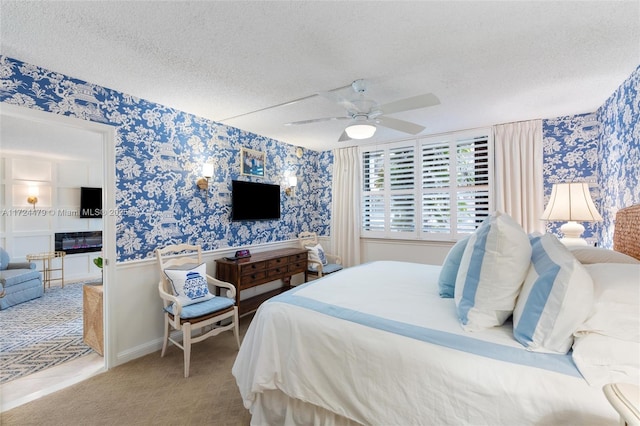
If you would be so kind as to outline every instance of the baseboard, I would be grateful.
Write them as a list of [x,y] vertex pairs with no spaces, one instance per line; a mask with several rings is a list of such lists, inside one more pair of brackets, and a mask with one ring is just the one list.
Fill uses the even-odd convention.
[[161,350],[163,340],[160,338],[143,344],[132,348],[128,350],[121,352],[116,355],[116,365],[112,366],[114,367],[147,355]]

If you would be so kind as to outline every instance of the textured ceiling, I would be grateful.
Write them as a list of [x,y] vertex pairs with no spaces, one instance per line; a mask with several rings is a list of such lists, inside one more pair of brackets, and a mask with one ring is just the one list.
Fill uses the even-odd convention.
[[[270,107],[350,84],[353,80],[363,78],[370,82],[369,96],[381,104],[429,92],[439,96],[440,105],[392,115],[425,126],[424,135],[515,121],[589,112],[596,110],[640,63],[640,1],[519,1],[503,2],[475,1],[371,2],[333,1],[304,2],[208,1],[130,1],[34,2],[1,0],[0,42],[2,54],[129,94],[299,146],[320,150],[351,145],[355,142],[337,142],[346,122],[334,121],[297,126],[283,126],[286,122],[344,115],[344,108],[318,95],[288,106]],[[359,143],[367,143],[400,139],[409,135],[381,128],[373,138]],[[350,88],[337,92],[348,97]]]

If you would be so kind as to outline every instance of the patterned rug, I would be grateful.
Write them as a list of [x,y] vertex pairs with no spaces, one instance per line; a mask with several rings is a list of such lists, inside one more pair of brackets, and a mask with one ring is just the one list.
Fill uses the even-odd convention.
[[48,288],[41,298],[22,303],[0,311],[0,384],[64,363],[90,353],[94,350],[83,343],[83,324],[82,289],[84,282],[65,284],[64,289],[59,286]]

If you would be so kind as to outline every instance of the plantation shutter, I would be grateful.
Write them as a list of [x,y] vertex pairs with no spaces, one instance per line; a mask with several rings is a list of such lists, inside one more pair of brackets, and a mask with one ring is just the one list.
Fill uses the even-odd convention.
[[489,145],[487,136],[458,140],[456,144],[457,215],[457,226],[456,232],[460,234],[474,232],[475,230],[489,213]]
[[416,141],[408,141],[361,149],[363,163],[362,236],[366,237],[441,240],[455,240],[474,231],[489,213],[491,206],[490,189],[492,166],[491,135],[488,129],[422,138]]
[[450,164],[450,141],[440,141],[433,143],[423,144],[421,148],[422,167],[422,207],[422,232],[429,234],[451,234],[451,195],[449,189],[451,181]]
[[362,224],[363,231],[381,232],[385,232],[385,204],[384,181],[384,150],[376,150],[369,152],[363,152],[363,177]]
[[404,146],[390,149],[388,157],[389,158],[390,210],[390,216],[389,228],[391,232],[415,232],[416,228],[415,201],[415,169],[414,158],[415,146]]

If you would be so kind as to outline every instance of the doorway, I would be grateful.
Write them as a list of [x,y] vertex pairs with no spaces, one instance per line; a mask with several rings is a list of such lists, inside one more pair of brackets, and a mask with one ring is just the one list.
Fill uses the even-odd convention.
[[[0,147],[0,152],[28,158],[30,154],[46,155],[52,159],[69,158],[76,156],[93,156],[101,162],[99,182],[103,189],[103,205],[105,211],[115,211],[115,129],[111,126],[20,107],[0,102],[0,126],[2,133],[20,131],[20,129],[8,129],[15,125],[23,125],[24,135],[30,135],[30,138],[22,138],[18,144],[12,144],[11,138],[3,138]],[[105,215],[98,225],[103,236],[103,248],[102,255],[104,262],[102,273],[104,292],[103,304],[104,344],[104,356],[95,358],[87,365],[56,372],[56,379],[51,386],[32,386],[34,392],[29,393],[29,386],[25,388],[26,395],[16,395],[6,383],[0,391],[2,395],[2,411],[12,408],[11,404],[16,406],[83,380],[97,372],[107,370],[112,363],[109,320],[110,294],[109,278],[113,275],[112,271],[115,263],[115,217]],[[16,240],[10,222],[0,229],[0,242],[4,244]],[[36,129],[45,129],[42,137],[32,131]],[[53,141],[53,135],[63,135],[60,139]],[[9,395],[14,402],[7,401]]]

